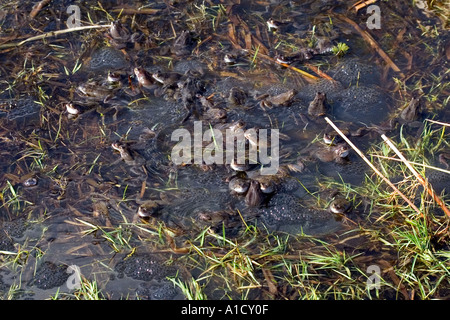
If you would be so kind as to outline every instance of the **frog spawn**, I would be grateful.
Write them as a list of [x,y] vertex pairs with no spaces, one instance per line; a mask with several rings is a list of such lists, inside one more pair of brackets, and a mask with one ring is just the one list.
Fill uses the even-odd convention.
[[115,267],[115,271],[119,274],[116,275],[120,278],[127,276],[132,278],[138,280],[148,281],[155,280],[159,281],[164,279],[168,276],[174,276],[176,273],[176,268],[173,266],[166,266],[164,260],[155,254],[141,253],[142,254],[136,253],[129,257],[127,256],[117,263]]
[[0,229],[0,250],[3,251],[13,251],[14,249],[14,243],[10,236],[2,229]]
[[137,282],[136,289],[129,289],[136,290],[129,295],[137,295],[140,299],[157,300],[163,300],[182,299],[183,297],[179,289],[166,279],[169,277],[174,277],[179,271],[175,265],[167,265],[167,258],[156,254],[148,253],[136,253],[131,256],[124,256],[114,267],[118,280],[124,279],[129,283],[126,278],[131,278]]
[[276,194],[271,200],[267,207],[263,207],[257,212],[261,223],[271,231],[281,231],[296,234],[303,232],[313,235],[331,231],[339,228],[341,224],[337,221],[335,216],[330,212],[326,210],[318,210],[302,206],[300,198],[290,194]]
[[342,92],[340,99],[337,99],[333,106],[334,114],[338,119],[357,123],[361,118],[366,119],[371,119],[371,123],[380,123],[387,118],[389,111],[388,107],[391,101],[387,95],[379,88],[370,87],[362,85],[355,86],[352,86]]
[[181,292],[181,290],[172,283],[167,280],[162,280],[164,281],[147,283],[146,282],[140,283],[139,287],[136,290],[136,294],[140,299],[153,300],[182,300],[184,297]]
[[96,50],[92,55],[91,59],[89,63],[89,68],[93,71],[99,72],[107,70],[115,70],[119,66],[124,66],[125,68],[128,66],[128,62],[122,52],[116,49],[110,47],[106,47]]
[[67,265],[63,265],[54,263],[49,261],[45,261],[40,264],[36,274],[30,282],[29,285],[34,285],[40,289],[48,289],[61,286],[65,284],[69,277],[69,273],[67,273],[68,267]]

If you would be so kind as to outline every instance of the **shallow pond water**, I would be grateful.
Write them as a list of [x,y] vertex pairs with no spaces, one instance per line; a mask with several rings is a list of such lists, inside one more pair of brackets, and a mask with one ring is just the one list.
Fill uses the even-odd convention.
[[[136,3],[127,4],[120,20],[128,33],[127,37],[118,39],[109,28],[84,30],[12,47],[1,47],[0,169],[2,194],[0,212],[0,249],[3,253],[0,268],[0,295],[20,299],[43,299],[72,292],[73,274],[68,266],[76,266],[85,278],[95,279],[104,298],[183,299],[182,291],[167,279],[177,277],[188,280],[202,272],[177,258],[183,253],[168,250],[174,246],[183,247],[205,227],[233,238],[241,235],[248,223],[267,231],[295,237],[304,234],[321,238],[348,231],[346,220],[330,212],[327,206],[336,194],[323,188],[319,181],[330,179],[358,186],[362,184],[369,169],[353,150],[343,162],[339,157],[325,160],[316,156],[331,148],[322,141],[323,134],[332,130],[322,117],[308,114],[308,108],[318,91],[326,94],[326,115],[341,128],[348,128],[351,134],[364,127],[368,134],[351,136],[352,142],[364,152],[377,142],[381,131],[396,135],[400,127],[390,128],[388,124],[409,99],[398,92],[394,78],[401,78],[400,73],[392,71],[351,26],[338,19],[348,6],[346,1],[245,1],[235,5],[220,1],[192,1],[186,7],[179,1],[153,1],[141,13]],[[172,138],[174,131],[182,129],[195,139],[196,124],[201,123],[201,134],[211,128],[223,130],[236,121],[243,121],[246,129],[278,129],[280,133],[280,170],[270,177],[276,191],[269,194],[256,194],[263,199],[254,206],[251,197],[230,192],[229,179],[236,174],[250,180],[258,178],[260,166],[237,174],[228,164],[204,164],[176,163],[171,152],[179,140]],[[29,25],[49,31],[64,29],[66,26],[43,25],[45,17],[67,19],[67,13],[59,11],[67,2],[60,1],[45,8],[34,18],[29,17],[31,2],[17,16],[27,17],[22,24],[8,17],[2,23],[3,36],[13,35],[13,27],[25,38],[34,35]],[[99,25],[108,25],[119,15],[121,6],[104,2],[102,10],[80,1],[83,23],[88,16]],[[350,50],[340,58],[326,50],[320,54],[315,47],[320,40],[349,44]],[[286,67],[275,62],[277,52],[289,56],[302,49],[315,52],[307,61],[296,60]],[[210,298],[240,297],[238,290],[214,289],[214,279],[206,289]],[[159,202],[158,211],[145,221],[137,216],[138,208],[149,201]],[[279,105],[267,105],[266,100],[295,89],[293,97]],[[177,77],[177,81],[160,83],[150,76],[157,71]],[[134,68],[144,68],[152,83],[148,87],[139,82]],[[426,117],[436,116],[445,123],[447,114],[428,105]],[[407,57],[395,52],[395,62],[410,73]],[[276,31],[268,30],[266,21],[271,17],[284,22]],[[71,102],[82,110],[77,116],[67,113],[66,104]],[[368,15],[350,13],[349,17],[362,26]],[[126,143],[125,154],[110,146],[117,140]],[[363,217],[370,212],[359,206],[349,216]],[[236,62],[228,65],[224,60],[226,54],[237,55]],[[119,75],[116,82],[107,82],[110,72]],[[261,293],[257,288],[246,298],[259,298]],[[87,95],[79,87],[88,83],[92,88]],[[421,17],[424,13],[409,4],[409,9]],[[2,11],[13,12],[15,4],[9,3]],[[447,179],[439,176],[433,179],[445,186]],[[325,79],[312,64],[334,80]],[[302,76],[298,68],[315,77]],[[226,113],[226,117],[216,115],[217,109]],[[161,250],[164,241],[172,245]],[[164,227],[172,240],[164,237]],[[238,98],[229,94],[240,91]],[[205,141],[216,146],[217,140]]]

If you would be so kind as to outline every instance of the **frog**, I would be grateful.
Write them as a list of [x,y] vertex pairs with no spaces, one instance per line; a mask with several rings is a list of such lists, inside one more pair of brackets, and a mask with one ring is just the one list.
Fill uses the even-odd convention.
[[174,97],[174,96],[179,88],[178,84],[183,81],[183,75],[179,73],[175,72],[170,72],[164,73],[160,71],[157,71],[151,74],[153,78],[160,87],[155,90],[155,95],[160,96],[165,95],[165,97]]
[[233,159],[229,165],[231,169],[237,172],[244,172],[249,171],[254,169],[257,165],[256,163],[252,163],[246,159],[241,163],[240,161],[236,161],[239,159]]
[[108,39],[110,44],[117,49],[123,49],[127,47],[128,43],[134,43],[135,45],[143,40],[144,35],[137,32],[132,34],[124,25],[123,27],[122,23],[118,20],[112,22],[108,31],[105,35]]
[[236,64],[237,58],[236,54],[228,53],[224,55],[223,60],[224,61],[226,65],[231,66],[235,64]]
[[242,176],[235,175],[229,179],[229,189],[234,193],[243,195],[247,193],[248,190],[250,185],[250,181],[245,177],[240,177]]
[[[387,125],[385,124],[376,128],[383,133],[395,129],[397,123],[401,125],[404,125],[408,128],[413,128],[418,129],[424,125],[420,120],[421,116],[421,109],[420,98],[412,97],[410,101],[407,106],[402,109],[397,117],[391,119]],[[421,130],[417,130],[417,134],[420,134]]]
[[266,22],[269,32],[273,31],[274,30],[278,30],[280,26],[280,22],[279,22],[272,18],[269,18]]
[[265,107],[270,108],[275,107],[288,106],[293,102],[295,95],[296,97],[297,92],[295,89],[291,89],[285,92],[274,96],[270,96],[266,94],[263,95],[256,98],[258,100],[262,99],[260,103],[260,106],[264,109]]
[[202,224],[203,225],[213,226],[212,227],[224,224],[227,226],[229,221],[230,221],[231,216],[232,216],[230,212],[223,210],[219,210],[221,211],[201,211],[197,213],[196,220]]
[[71,102],[67,103],[65,103],[65,108],[70,117],[76,116],[82,113],[82,109],[77,105]]
[[122,25],[120,21],[118,20],[111,22],[111,24],[109,30],[109,34],[111,38],[117,41],[124,42],[128,41],[130,37],[130,33],[128,29]]
[[266,199],[265,194],[261,191],[261,187],[260,183],[256,180],[251,180],[250,185],[245,198],[245,202],[248,207],[258,207],[262,205]]
[[247,93],[243,90],[242,89],[237,87],[233,87],[232,89],[231,87],[229,94],[227,98],[228,103],[233,106],[240,106],[244,104],[246,99],[247,99]]
[[138,152],[132,151],[126,143],[119,141],[114,142],[110,145],[114,150],[118,151],[120,155],[120,160],[123,160],[130,168],[131,173],[138,177],[143,177],[147,175],[147,170],[145,166],[146,161]]
[[127,166],[119,171],[125,171],[125,175],[122,180],[129,186],[136,187],[141,187],[143,182],[147,179],[148,175],[148,170],[146,165],[146,161],[140,154],[133,150],[131,150],[127,144],[121,141],[118,141],[111,144],[112,149],[119,152],[120,158],[110,164],[113,165],[123,161]]
[[[259,141],[259,129],[254,127],[252,128],[250,128],[244,132],[244,137],[248,142],[252,148],[258,148],[258,143],[260,143],[262,147],[262,141]],[[268,147],[267,143],[265,143],[265,146]]]
[[266,22],[269,32],[277,31],[278,30],[281,28],[285,28],[285,27],[290,25],[292,23],[285,21],[287,22],[276,20],[271,17]]
[[[260,132],[258,128],[255,127],[247,129],[244,133],[244,136],[247,140],[252,148],[270,148],[271,146],[271,141],[272,133],[268,131],[266,136],[263,135],[261,140],[259,134]],[[278,131],[277,135],[279,140],[288,141],[290,140],[290,137],[287,135]]]
[[[322,162],[330,162],[334,161],[334,162],[343,164],[347,162],[350,149],[346,142],[342,142],[344,143],[339,143],[335,145],[331,145],[317,144],[311,146],[305,149],[302,153],[307,152],[309,156],[306,160],[312,159],[316,159]],[[302,157],[298,160],[305,159]]]
[[312,49],[308,48],[303,48],[298,51],[292,54],[287,55],[282,53],[277,53],[274,57],[277,63],[289,65],[294,63],[295,62],[301,62],[312,59],[313,58],[313,54]]
[[248,51],[244,49],[239,49],[235,48],[230,50],[223,54],[222,59],[222,63],[219,63],[220,66],[227,67],[232,68],[230,67],[238,66],[241,59],[242,58],[246,58],[244,57],[248,56]]
[[89,82],[81,84],[77,87],[77,92],[80,96],[91,100],[102,101],[107,104],[113,98],[115,93],[117,90],[113,88],[110,88],[97,82]]
[[[162,221],[164,220],[166,212],[165,209],[168,205],[172,204],[175,199],[177,199],[176,195],[165,192],[161,192],[158,194],[153,194],[148,198],[139,194],[135,197],[135,204],[137,205],[137,209],[134,209],[135,216],[134,214],[133,222],[138,222],[139,220],[148,221],[154,219]],[[133,205],[129,207],[135,208]]]
[[[324,132],[323,137],[323,142],[328,145],[335,145],[344,141],[342,137],[334,130],[330,131],[328,131]],[[347,131],[343,131],[341,130],[346,136],[348,133]]]
[[282,64],[288,65],[292,64],[295,60],[290,56],[286,56],[286,55],[281,53],[277,53],[274,57],[277,63]]
[[317,92],[314,98],[310,103],[308,107],[308,115],[317,118],[325,115],[327,111],[326,108],[325,101],[326,103],[326,94],[321,92]]
[[349,211],[351,207],[351,202],[346,199],[342,197],[338,197],[331,201],[331,202],[328,209],[329,209],[330,212],[336,214],[343,214]]
[[[340,128],[340,130],[345,136],[356,137],[361,137],[370,132],[374,131],[376,132],[377,131],[372,129],[374,128],[366,127],[360,127],[356,129],[351,129],[351,127],[344,127]],[[323,142],[328,145],[336,145],[344,142],[345,140],[338,132],[333,129],[334,130],[325,131],[323,135]]]
[[241,120],[242,119],[231,122],[229,122],[215,125],[214,128],[220,130],[224,132],[225,134],[228,129],[230,133],[237,133],[240,129],[244,130],[246,126],[246,125],[245,121]]
[[320,161],[325,162],[329,162],[334,161],[339,163],[344,162],[345,162],[344,159],[348,158],[350,148],[349,147],[346,143],[341,143],[325,148],[320,149],[315,152],[315,157],[319,159]]
[[174,72],[164,73],[158,70],[159,71],[154,72],[151,74],[154,80],[166,87],[174,85],[181,79],[182,75],[176,72]]
[[305,171],[305,164],[300,160],[302,159],[298,159],[293,163],[288,163],[280,165],[277,174],[277,176],[282,178],[289,177],[290,177],[291,173],[301,173]]
[[144,219],[148,219],[152,217],[158,217],[163,206],[162,207],[161,201],[153,200],[149,200],[140,204],[137,211],[137,216],[140,218]]
[[277,175],[259,175],[259,176],[252,178],[255,180],[259,183],[260,189],[262,193],[267,194],[272,194],[276,191],[277,185],[279,185],[281,181],[280,177]]
[[211,107],[213,108],[208,108],[207,110],[203,112],[203,120],[206,120],[214,122],[215,121],[224,121],[227,117],[227,111],[224,109],[217,107]]
[[111,144],[112,148],[120,153],[121,159],[128,163],[130,163],[134,162],[134,157],[133,157],[129,148],[122,142],[118,141]]
[[399,116],[400,121],[411,122],[416,121],[419,119],[420,113],[420,99],[418,98],[413,97],[410,101],[408,105],[402,110]]
[[28,175],[21,179],[22,181],[22,185],[27,188],[33,187],[37,185],[38,184],[38,180],[36,176],[32,175],[31,177],[28,177]]
[[242,225],[242,221],[237,214],[233,210],[229,209],[219,210],[215,211],[211,210],[201,210],[195,214],[194,218],[194,222],[201,227],[209,227],[211,232],[222,232],[223,228],[234,228]]
[[225,121],[227,117],[227,111],[223,108],[216,106],[215,105],[211,99],[200,94],[196,94],[196,97],[200,102],[203,108],[202,113],[202,119],[205,120],[212,122],[218,121],[219,122]]
[[300,160],[296,163],[284,163],[280,164],[276,173],[268,175],[269,174],[263,174],[259,171],[252,171],[247,173],[248,178],[254,180],[258,181],[260,185],[260,189],[263,194],[267,196],[271,196],[283,188],[286,181],[290,181],[292,178],[292,173],[300,173],[305,171],[305,165]]
[[150,73],[148,72],[143,68],[139,67],[135,67],[133,71],[136,78],[140,86],[145,88],[150,89],[156,88],[155,80],[154,79]]
[[193,115],[199,118],[199,113],[197,109],[197,105],[196,100],[198,94],[202,95],[206,90],[204,82],[200,79],[195,76],[189,75],[185,76],[179,81],[176,84],[175,92],[173,94],[173,99],[181,101],[182,105],[188,110],[188,115],[181,121],[184,122],[192,115]]
[[[239,148],[246,148],[248,143],[247,139],[244,137],[246,122],[241,120],[229,122],[226,121],[228,114],[225,109],[219,108],[214,107],[214,109],[210,111],[205,113],[205,118],[211,120],[215,120],[211,124],[214,130],[219,130],[222,135],[224,144],[226,144],[227,139],[236,139],[237,147],[239,151]],[[229,164],[233,167],[244,165],[249,165],[243,162],[247,162],[248,158],[244,159],[240,159],[242,163],[236,164],[236,157]],[[235,170],[240,170],[236,169],[232,169]]]
[[121,78],[121,73],[116,71],[108,71],[107,80],[107,84],[108,82],[111,88],[122,85],[121,84],[120,82]]
[[331,38],[325,37],[316,37],[316,42],[314,46],[311,50],[312,54],[315,55],[320,55],[332,53],[332,49],[334,45],[331,40],[336,37],[332,36]]
[[170,51],[177,56],[182,56],[190,54],[189,46],[191,45],[192,41],[190,33],[188,30],[183,30],[177,38],[175,39]]

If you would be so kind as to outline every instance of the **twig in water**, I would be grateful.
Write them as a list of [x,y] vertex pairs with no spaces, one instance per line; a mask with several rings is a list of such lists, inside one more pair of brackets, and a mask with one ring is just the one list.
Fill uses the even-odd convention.
[[378,0],[367,0],[365,1],[359,1],[352,5],[349,9],[349,10],[354,8],[355,10],[355,12],[357,12],[361,9],[367,6],[376,2]]
[[90,29],[103,28],[108,28],[111,26],[109,25],[95,25],[91,26],[86,26],[71,28],[60,30],[48,32],[40,35],[31,37],[24,40],[20,42],[10,43],[8,43],[0,45],[0,49],[5,48],[14,47],[18,47],[28,42],[55,36],[62,34]]
[[48,4],[51,0],[43,0],[34,5],[32,10],[29,15],[29,17],[33,19],[42,9],[42,8]]

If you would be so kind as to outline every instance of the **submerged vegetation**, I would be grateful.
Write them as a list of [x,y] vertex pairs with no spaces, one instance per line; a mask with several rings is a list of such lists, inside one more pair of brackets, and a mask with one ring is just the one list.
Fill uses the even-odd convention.
[[[19,5],[14,0],[1,5],[0,80],[0,227],[0,297],[6,299],[216,299],[400,299],[446,299],[450,298],[449,167],[450,156],[449,111],[449,76],[448,10],[442,2],[405,1],[383,1],[383,27],[379,30],[360,29],[365,25],[365,2],[354,8],[342,0],[318,9],[318,1],[309,1],[305,6],[235,3],[212,1],[161,1],[146,5],[107,6],[100,1],[92,6],[79,3],[83,15],[80,29],[70,32],[63,26],[49,25],[45,17],[53,17],[57,25],[67,17],[43,0],[36,8],[29,5],[12,19],[5,16]],[[359,119],[365,129],[371,129],[369,143],[363,152],[384,178],[370,170],[362,172],[362,183],[353,183],[337,172],[338,178],[316,173],[313,183],[306,181],[307,171],[292,172],[296,189],[305,194],[301,201],[322,213],[337,194],[352,203],[352,210],[335,215],[341,228],[312,235],[300,227],[295,234],[266,227],[259,215],[236,205],[224,220],[202,224],[186,207],[212,202],[224,210],[212,190],[202,199],[201,192],[210,187],[202,173],[213,171],[205,165],[189,176],[184,171],[194,166],[174,166],[164,144],[167,132],[178,121],[184,126],[200,113],[198,105],[224,104],[234,120],[244,119],[283,130],[293,121],[299,134],[293,138],[306,141],[293,146],[286,157],[301,155],[300,149],[318,143],[325,124],[313,121],[302,123],[308,103],[303,101],[291,109],[255,98],[248,104],[229,100],[225,79],[241,84],[252,82],[253,88],[277,96],[280,87],[311,85],[346,72],[333,68],[352,56],[360,55],[381,67],[379,89],[393,96],[386,122],[375,124],[369,119]],[[145,90],[146,83],[139,81],[136,69],[142,66],[152,71],[182,69],[184,62],[193,64],[181,76],[195,74],[184,82],[165,83],[160,95]],[[78,99],[81,84],[106,75],[123,63],[118,76],[127,84],[95,91],[94,99]],[[426,117],[402,123],[400,113],[415,97],[420,97]],[[68,291],[66,267],[79,264],[82,274],[80,286]],[[110,28],[116,20],[136,33],[114,38]],[[343,86],[368,87],[361,80],[369,76],[357,70]],[[128,149],[111,149],[112,140],[136,145],[137,153],[127,154]],[[407,161],[400,159],[392,148],[380,138],[379,132],[386,133]],[[110,102],[110,93],[128,89],[126,99]],[[141,206],[149,203],[152,210],[148,217],[136,214]],[[68,103],[75,100],[83,112],[68,113]],[[410,163],[432,188],[434,195],[410,169]],[[180,47],[179,43],[185,31],[194,35]],[[153,157],[145,162],[136,161],[138,152]],[[224,53],[237,54],[232,62],[223,62]],[[202,60],[206,70],[196,70],[196,60]],[[132,278],[135,291],[122,284]],[[188,205],[178,201],[184,197],[193,197]],[[32,290],[35,286],[42,290],[40,296]],[[342,16],[342,10],[352,10],[346,17]],[[181,211],[179,220],[169,219]],[[201,84],[199,77],[212,77]],[[151,114],[141,111],[151,105]],[[149,140],[156,145],[140,146]],[[25,24],[16,25],[22,16]],[[330,103],[339,104],[340,96]]]

